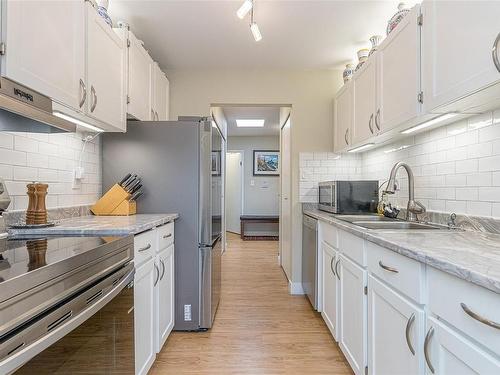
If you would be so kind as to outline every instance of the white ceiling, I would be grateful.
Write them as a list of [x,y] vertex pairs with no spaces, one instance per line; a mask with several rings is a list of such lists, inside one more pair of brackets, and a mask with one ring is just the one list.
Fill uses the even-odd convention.
[[[263,40],[257,43],[253,40],[248,24],[250,19],[241,20],[234,14],[244,0],[225,1],[215,0],[196,1],[190,0],[110,0],[109,13],[115,22],[121,20],[128,22],[136,36],[144,41],[147,49],[163,69],[180,68],[239,68],[243,67],[264,68],[333,68],[337,69],[355,58],[357,49],[370,46],[369,37],[375,34],[385,35],[387,20],[396,12],[398,1],[287,0],[256,0],[255,18],[263,35]],[[406,1],[412,6],[416,1]]]
[[[275,136],[279,135],[279,118],[280,108],[267,106],[261,107],[254,107],[246,106],[242,107],[230,106],[224,106],[223,109],[227,122],[227,131],[228,136]],[[265,119],[264,127],[260,128],[238,128],[236,124],[236,119]]]

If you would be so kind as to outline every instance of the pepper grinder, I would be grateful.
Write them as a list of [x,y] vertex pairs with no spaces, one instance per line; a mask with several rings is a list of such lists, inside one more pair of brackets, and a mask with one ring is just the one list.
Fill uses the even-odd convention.
[[35,218],[36,202],[35,187],[35,183],[30,183],[32,184],[27,184],[27,194],[29,198],[27,211],[26,212],[26,224],[34,224]]
[[47,216],[46,201],[45,201],[47,193],[48,185],[46,184],[37,183],[35,186],[36,203],[35,218],[35,224],[47,224]]

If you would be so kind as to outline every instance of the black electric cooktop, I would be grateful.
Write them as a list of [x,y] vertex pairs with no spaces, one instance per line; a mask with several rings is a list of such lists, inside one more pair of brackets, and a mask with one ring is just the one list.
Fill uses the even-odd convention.
[[[118,242],[125,237],[97,237],[37,236],[17,236],[0,239],[0,285],[5,282],[43,268],[47,268],[58,263],[62,263],[80,255],[97,249],[107,244],[118,241]],[[99,254],[94,254],[93,257],[98,257]]]

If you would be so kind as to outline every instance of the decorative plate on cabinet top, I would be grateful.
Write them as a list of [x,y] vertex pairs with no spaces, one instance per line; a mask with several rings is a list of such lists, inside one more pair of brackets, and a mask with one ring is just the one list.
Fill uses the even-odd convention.
[[392,18],[388,21],[387,29],[386,30],[386,34],[389,35],[392,30],[393,30],[410,11],[410,9],[406,8],[405,3],[399,3],[398,8],[398,12],[396,12]]

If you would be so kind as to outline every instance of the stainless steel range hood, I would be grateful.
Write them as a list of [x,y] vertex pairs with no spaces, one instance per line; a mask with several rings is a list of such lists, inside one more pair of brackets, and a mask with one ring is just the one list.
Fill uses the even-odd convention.
[[0,131],[28,132],[41,133],[50,133],[75,132],[77,128],[75,124],[53,114],[52,101],[51,99],[43,95],[24,86],[14,82],[4,77],[0,77]]

